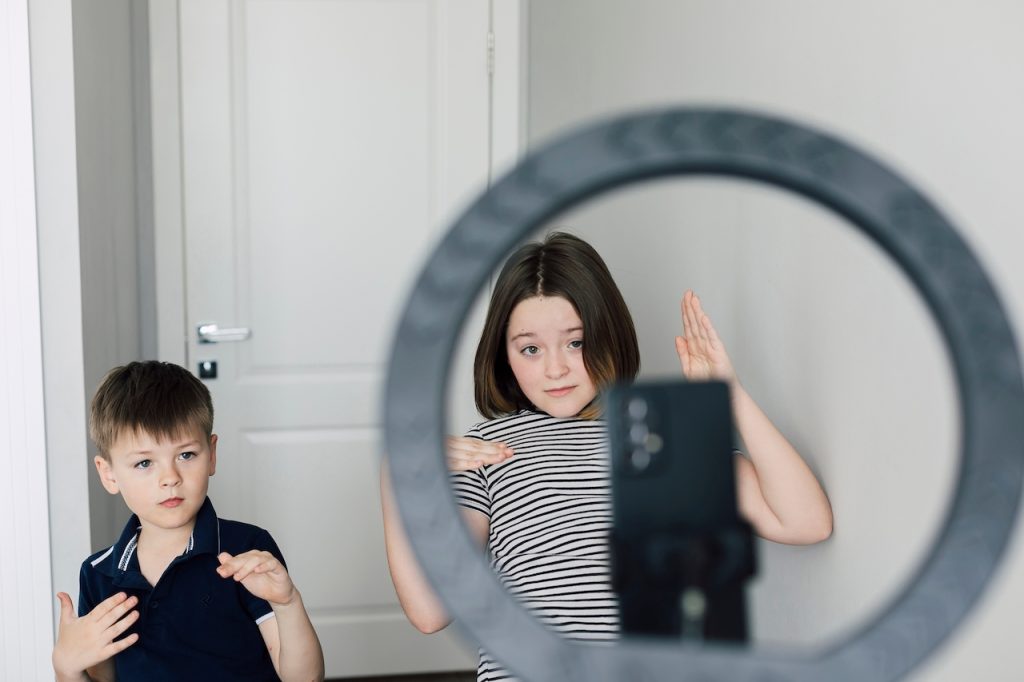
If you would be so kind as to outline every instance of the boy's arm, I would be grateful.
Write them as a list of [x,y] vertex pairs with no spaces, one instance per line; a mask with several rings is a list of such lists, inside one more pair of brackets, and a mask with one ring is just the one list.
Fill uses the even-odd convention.
[[283,682],[305,682],[324,679],[324,662],[320,643],[303,604],[300,594],[282,563],[269,551],[251,550],[235,557],[223,551],[218,557],[222,565],[216,570],[224,578],[232,577],[254,595],[270,603],[276,617],[266,619],[259,626],[277,673]]
[[265,620],[258,625],[279,676],[286,682],[293,680],[324,680],[323,656],[319,642],[297,590],[296,599],[291,605],[282,605],[271,603],[275,616]]
[[86,678],[92,682],[116,682],[116,674],[113,659],[108,659],[86,670],[86,674],[89,676]]
[[58,682],[116,682],[116,673],[112,658],[108,659],[89,668],[85,671],[77,675],[71,676],[63,675],[59,673],[55,673],[55,680]]
[[134,633],[118,641],[113,641],[138,619],[138,610],[130,610],[137,605],[137,598],[118,593],[103,601],[85,616],[77,617],[68,594],[62,592],[57,595],[61,603],[61,613],[58,636],[52,655],[52,661],[56,678],[60,682],[82,682],[92,680],[114,680],[112,657],[138,641],[138,634]]

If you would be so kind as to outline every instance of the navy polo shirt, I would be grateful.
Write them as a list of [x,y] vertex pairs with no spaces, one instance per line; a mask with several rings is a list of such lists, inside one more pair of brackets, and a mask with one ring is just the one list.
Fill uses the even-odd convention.
[[256,526],[218,518],[208,497],[201,507],[185,552],[172,561],[154,587],[150,585],[140,570],[136,549],[140,524],[134,514],[115,545],[88,558],[81,567],[78,615],[85,615],[105,599],[119,592],[138,597],[139,618],[122,637],[137,631],[139,640],[114,658],[118,681],[144,680],[150,682],[165,680],[279,680],[257,624],[274,615],[268,602],[251,594],[240,582],[219,576],[217,555],[223,551],[236,555],[255,549],[268,551],[284,563],[280,550],[268,532]]

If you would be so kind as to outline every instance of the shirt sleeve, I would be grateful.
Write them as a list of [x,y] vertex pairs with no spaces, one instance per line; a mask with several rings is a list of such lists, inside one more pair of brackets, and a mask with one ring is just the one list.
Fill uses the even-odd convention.
[[[273,610],[269,602],[252,594],[239,583],[241,599],[247,611],[257,625],[274,615]],[[287,565],[279,548],[267,530],[260,529],[259,533],[254,540],[250,549],[268,551],[278,559],[287,570]]]
[[[491,514],[491,507],[489,489],[484,467],[466,471],[451,472],[450,480],[456,500],[459,506],[477,511],[490,518]],[[475,438],[486,441],[477,427],[473,427],[466,433],[466,437]]]
[[95,595],[91,593],[87,570],[93,569],[88,561],[82,563],[80,571],[80,577],[79,581],[80,585],[78,603],[78,616],[81,617],[86,615],[94,609],[98,602]]

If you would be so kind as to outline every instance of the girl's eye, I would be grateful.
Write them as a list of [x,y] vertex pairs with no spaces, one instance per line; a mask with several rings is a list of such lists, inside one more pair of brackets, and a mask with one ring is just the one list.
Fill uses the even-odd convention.
[[148,469],[152,461],[147,459],[146,460],[142,460],[138,462],[134,465],[134,468],[139,469]]
[[583,346],[583,340],[581,339],[571,341],[568,345],[572,349],[581,349]]
[[532,356],[536,355],[539,351],[538,347],[534,346],[535,345],[531,345],[525,347],[521,349],[520,353],[527,356]]
[[189,451],[180,454],[179,459],[186,461],[193,459],[197,457],[196,453]]

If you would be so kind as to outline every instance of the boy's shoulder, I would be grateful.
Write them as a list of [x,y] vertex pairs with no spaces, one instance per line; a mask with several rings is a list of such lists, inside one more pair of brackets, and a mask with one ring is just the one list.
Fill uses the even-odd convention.
[[112,545],[90,555],[82,562],[81,567],[83,571],[89,569],[95,568],[102,564],[105,560],[113,554],[115,547],[116,546]]
[[[283,556],[269,531],[253,524],[221,518],[216,514],[211,501],[207,499],[199,513],[186,553],[194,552],[216,554],[227,552],[235,555],[255,549],[269,551],[283,562]],[[111,576],[119,569],[123,571],[127,568],[137,542],[138,524],[137,517],[133,516],[126,525],[119,539],[113,545],[89,555],[81,564],[82,573],[100,572]]]
[[119,537],[113,544],[90,555],[82,563],[81,568],[82,574],[98,571],[107,575],[113,575],[116,569],[123,566],[125,556],[130,555],[137,543],[138,523],[138,518],[133,514],[126,524]]
[[268,531],[254,524],[222,518],[214,511],[211,499],[207,498],[197,518],[194,534],[197,549],[204,550],[215,555],[225,552],[235,555],[252,550],[268,550],[283,562],[280,550]]
[[270,532],[256,525],[244,522],[220,518],[218,524],[220,550],[235,554],[253,549],[269,550],[276,555],[281,554]]

